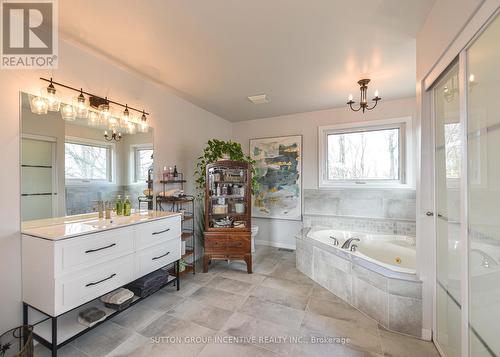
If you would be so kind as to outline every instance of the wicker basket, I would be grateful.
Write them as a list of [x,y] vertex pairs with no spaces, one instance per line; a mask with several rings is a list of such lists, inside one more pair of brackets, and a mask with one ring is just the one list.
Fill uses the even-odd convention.
[[10,330],[4,333],[0,337],[0,357],[31,357],[34,355],[33,334],[33,327],[28,325],[24,325]]

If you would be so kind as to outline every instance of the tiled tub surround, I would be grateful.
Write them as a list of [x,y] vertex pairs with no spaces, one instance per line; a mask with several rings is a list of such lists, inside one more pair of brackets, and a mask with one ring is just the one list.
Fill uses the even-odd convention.
[[416,236],[416,197],[415,190],[407,189],[379,189],[357,188],[343,188],[339,189],[304,189],[304,227],[323,226],[333,227],[339,230]]
[[417,337],[422,337],[422,284],[414,274],[393,272],[369,262],[357,259],[349,253],[308,237],[309,228],[304,228],[296,237],[296,261],[297,269],[336,295],[371,317],[387,329]]

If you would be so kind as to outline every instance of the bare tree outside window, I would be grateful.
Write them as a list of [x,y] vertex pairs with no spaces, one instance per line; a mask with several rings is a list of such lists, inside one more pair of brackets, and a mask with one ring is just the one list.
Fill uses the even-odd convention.
[[153,149],[136,149],[136,181],[142,180],[146,180],[148,177],[148,172],[149,168],[153,165]]
[[110,166],[108,162],[109,157],[108,152],[109,148],[99,146],[95,146],[73,143],[65,143],[65,175],[66,179],[97,180],[109,180],[110,175],[108,171]]
[[400,180],[400,128],[391,128],[368,131],[353,132],[329,134],[327,137],[327,174],[328,180]]

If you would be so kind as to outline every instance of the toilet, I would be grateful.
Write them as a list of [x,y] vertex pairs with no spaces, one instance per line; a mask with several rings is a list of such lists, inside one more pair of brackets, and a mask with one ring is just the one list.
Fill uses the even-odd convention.
[[258,233],[259,227],[254,225],[252,225],[251,230],[251,251],[252,253],[255,252],[255,239]]

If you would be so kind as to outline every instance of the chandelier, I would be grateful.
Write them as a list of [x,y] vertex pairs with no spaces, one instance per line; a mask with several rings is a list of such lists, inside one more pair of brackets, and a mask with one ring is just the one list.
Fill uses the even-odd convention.
[[373,106],[369,107],[367,99],[367,86],[371,79],[362,79],[357,82],[360,87],[360,100],[359,107],[356,109],[352,106],[357,102],[353,101],[353,96],[349,94],[349,99],[347,103],[353,111],[357,112],[362,110],[363,114],[366,110],[371,110],[375,108],[377,104],[381,99],[378,94],[378,90],[375,91],[374,96],[372,100],[374,102]]

